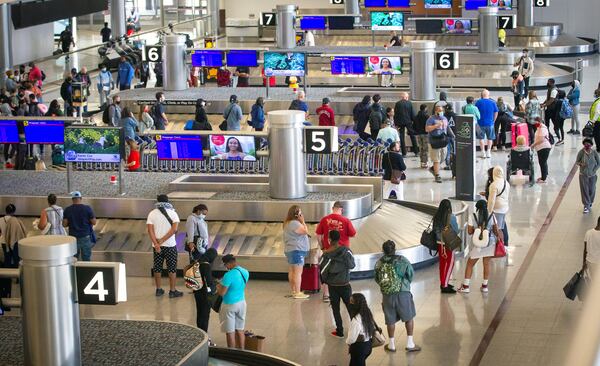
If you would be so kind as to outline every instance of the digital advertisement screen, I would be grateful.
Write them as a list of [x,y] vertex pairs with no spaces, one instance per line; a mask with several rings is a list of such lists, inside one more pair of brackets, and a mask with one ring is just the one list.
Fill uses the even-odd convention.
[[331,57],[331,73],[334,75],[356,75],[365,74],[365,63],[364,58],[360,57]]
[[410,7],[410,0],[388,0],[388,7]]
[[193,135],[156,135],[155,139],[156,141],[157,155],[159,160],[202,160],[203,156],[201,136]]
[[376,75],[398,75],[402,74],[402,62],[400,57],[390,57],[371,56],[367,58],[368,62],[368,70],[369,74]]
[[511,10],[512,8],[512,0],[489,0],[489,6],[492,7],[497,7],[500,9],[507,10]]
[[17,121],[13,120],[0,120],[0,143],[19,143],[19,136],[17,124]]
[[424,0],[425,8],[451,8],[452,6],[452,0]]
[[222,51],[195,51],[191,56],[192,66],[197,67],[219,67],[223,66],[223,62]]
[[258,67],[258,56],[256,51],[252,50],[231,50],[226,55],[226,62],[228,66],[237,67]]
[[371,12],[371,22],[372,30],[403,30],[404,22],[404,14],[401,12]]
[[264,54],[264,72],[266,76],[304,76],[306,60],[304,53],[296,53],[290,52],[286,53],[266,52]]
[[64,144],[64,132],[65,128],[64,121],[48,120],[32,120],[23,122],[26,144]]
[[322,30],[326,29],[326,18],[323,16],[305,16],[300,19],[300,28],[303,30]]
[[386,6],[385,1],[386,0],[364,0],[364,6],[367,7],[384,7]]
[[469,19],[446,19],[444,22],[444,29],[445,33],[454,34],[468,34],[472,33],[472,21]]
[[485,7],[488,5],[488,1],[486,0],[465,0],[465,10],[477,10],[481,7]]
[[438,34],[443,33],[442,26],[443,28],[443,21],[439,19],[415,19],[416,31],[417,34]]
[[328,23],[328,28],[331,30],[349,30],[354,29],[354,17],[350,16],[329,16],[327,21]]
[[123,132],[121,128],[109,127],[69,127],[65,129],[64,139],[65,161],[70,162],[89,162],[112,163],[119,163],[123,152]]
[[256,153],[255,140],[254,136],[214,135],[210,135],[209,139],[210,141],[210,145],[211,159],[218,160],[247,161],[256,161]]

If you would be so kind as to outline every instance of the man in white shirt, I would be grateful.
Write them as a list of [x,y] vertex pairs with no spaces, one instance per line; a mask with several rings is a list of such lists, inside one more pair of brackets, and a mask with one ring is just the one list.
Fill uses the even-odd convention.
[[315,45],[315,40],[314,35],[311,31],[307,30],[305,32],[305,46],[310,47],[314,47]]
[[523,53],[521,57],[515,62],[514,66],[518,68],[519,74],[523,77],[525,85],[525,89],[524,91],[525,95],[528,95],[530,78],[533,73],[534,69],[534,62],[529,55],[529,49],[523,49]]
[[384,128],[380,129],[378,133],[377,138],[384,142],[388,142],[389,139],[393,142],[399,142],[400,140],[399,134],[397,129],[393,127],[391,127],[392,122],[390,119],[386,119],[383,124]]
[[172,298],[183,296],[182,292],[178,291],[175,287],[177,264],[177,255],[176,240],[175,236],[180,220],[172,205],[169,201],[167,195],[162,194],[157,196],[157,202],[155,205],[155,209],[150,212],[147,219],[147,230],[153,245],[153,251],[154,263],[152,271],[153,272],[156,286],[156,296],[161,296],[165,293],[161,286],[161,277],[163,268],[163,264],[166,260],[170,286],[169,297]]
[[596,227],[587,231],[585,235],[584,244],[584,261],[583,266],[589,270],[590,274],[593,278],[596,271],[600,262],[600,218],[599,216]]

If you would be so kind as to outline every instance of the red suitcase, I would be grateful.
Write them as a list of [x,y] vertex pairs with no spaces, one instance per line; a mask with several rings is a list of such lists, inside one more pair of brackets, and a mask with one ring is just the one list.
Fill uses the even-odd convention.
[[320,291],[320,269],[319,265],[315,264],[304,264],[301,280],[301,291],[308,293],[316,293]]
[[527,123],[512,123],[511,126],[511,138],[512,146],[514,149],[517,145],[516,140],[518,136],[525,136],[526,146],[529,146],[529,132]]

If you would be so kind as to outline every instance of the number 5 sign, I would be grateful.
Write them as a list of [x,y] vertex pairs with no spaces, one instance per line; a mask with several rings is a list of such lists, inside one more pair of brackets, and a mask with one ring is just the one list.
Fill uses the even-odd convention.
[[329,154],[338,151],[339,148],[338,143],[338,131],[337,127],[315,127],[307,126],[304,130],[304,149],[305,153],[316,154]]
[[119,302],[126,301],[127,297],[126,288],[126,280],[125,267],[124,263],[112,262],[78,262],[75,264],[78,304],[85,304],[108,305],[115,305]]
[[143,55],[144,57],[144,61],[153,62],[161,62],[162,60],[162,46],[145,46]]
[[459,66],[459,57],[458,52],[436,52],[435,56],[436,66],[436,70],[456,70]]

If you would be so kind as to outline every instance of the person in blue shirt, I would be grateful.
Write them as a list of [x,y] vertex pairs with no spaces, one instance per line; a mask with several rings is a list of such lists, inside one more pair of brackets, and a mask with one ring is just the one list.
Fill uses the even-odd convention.
[[122,127],[124,131],[124,135],[126,140],[133,140],[140,144],[143,142],[136,133],[136,129],[138,129],[138,123],[134,117],[132,112],[127,107],[122,110],[122,116],[119,122],[119,127]]
[[298,91],[297,96],[297,98],[293,100],[288,109],[291,110],[295,110],[304,111],[305,113],[305,120],[308,121],[309,119],[309,107],[307,103],[305,101],[305,95],[304,91]]
[[107,103],[108,98],[110,93],[110,91],[114,89],[114,82],[113,77],[110,71],[108,70],[106,65],[102,65],[102,66],[97,78],[97,88],[99,93],[100,101],[101,106]]
[[117,78],[116,82],[119,86],[119,90],[126,90],[130,89],[132,80],[134,76],[134,68],[127,60],[124,56],[122,56],[118,67]]
[[245,290],[249,277],[249,272],[237,264],[236,259],[232,254],[228,254],[222,257],[223,264],[228,271],[217,286],[217,292],[223,299],[219,314],[221,326],[221,330],[226,333],[227,345],[230,348],[244,349],[245,337],[244,333],[246,312]]
[[[481,99],[478,100],[475,105],[478,109],[480,113],[480,117],[478,123],[480,129],[478,138],[480,142],[480,146],[482,154],[482,158],[491,158],[491,149],[496,136],[495,137],[494,124],[498,114],[499,110],[495,101],[490,98],[490,94],[488,90],[484,89],[481,94]],[[487,141],[487,152],[486,149],[486,139]]]
[[76,257],[84,261],[91,261],[92,249],[95,240],[95,236],[93,233],[93,227],[96,223],[96,218],[91,207],[82,203],[82,194],[78,191],[74,191],[70,193],[73,204],[65,209],[63,215],[63,220],[62,225],[69,228],[69,235],[76,238],[77,246],[77,252]]
[[227,131],[238,131],[242,129],[240,123],[243,117],[243,113],[241,108],[239,105],[237,95],[231,95],[229,100],[230,104],[226,107],[223,113],[223,117],[227,122]]
[[265,122],[264,107],[264,101],[263,97],[258,97],[255,103],[252,107],[251,111],[251,115],[252,127],[257,131],[263,131],[264,126]]
[[573,115],[571,121],[571,130],[568,131],[567,134],[579,135],[580,133],[579,129],[580,125],[579,117],[580,109],[580,83],[578,80],[574,80],[571,85],[572,89],[568,92],[567,97],[569,103],[572,107],[573,111]]

